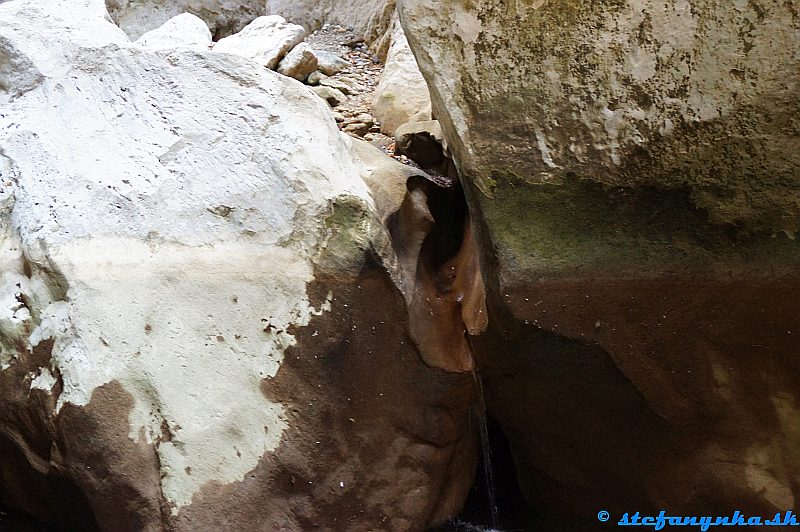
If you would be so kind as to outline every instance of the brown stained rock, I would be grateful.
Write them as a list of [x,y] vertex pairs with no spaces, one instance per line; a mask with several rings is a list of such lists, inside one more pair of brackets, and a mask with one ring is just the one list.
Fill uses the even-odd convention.
[[[65,405],[57,417],[41,419],[36,417],[53,410],[60,388],[55,388],[52,395],[37,389],[26,395],[18,385],[2,388],[17,394],[18,405],[3,409],[0,419],[0,469],[3,501],[45,520],[83,530],[306,530],[314,528],[325,530],[420,530],[457,514],[473,482],[476,460],[476,421],[474,417],[475,383],[471,374],[443,370],[425,364],[411,336],[406,304],[384,267],[370,260],[354,282],[315,282],[308,289],[311,304],[318,308],[330,296],[332,310],[291,331],[298,343],[288,349],[277,377],[261,382],[267,399],[284,404],[288,428],[277,450],[264,455],[256,468],[238,483],[206,485],[175,518],[161,496],[158,445],[172,438],[168,424],[152,444],[131,439],[129,417],[134,399],[115,381],[96,389],[88,406]],[[47,343],[27,360],[19,361],[0,377],[10,382],[48,362],[50,354]],[[435,255],[421,260],[427,273],[442,259],[430,248],[438,239],[423,244],[423,252]],[[459,281],[438,278],[430,294],[452,291]],[[454,294],[447,296],[451,308],[460,309]],[[447,262],[459,266],[463,259],[455,257]],[[451,327],[451,317],[438,326]],[[21,425],[27,432],[12,432]],[[27,448],[28,441],[41,447]],[[464,335],[463,325],[455,333]]]
[[84,407],[67,404],[62,408],[56,423],[63,463],[61,467],[76,484],[89,501],[99,528],[103,530],[135,531],[146,530],[163,530],[167,526],[170,507],[162,498],[160,485],[161,475],[159,459],[156,451],[159,441],[149,444],[141,435],[138,442],[131,439],[128,415],[134,406],[133,397],[115,381],[95,389],[89,404]]
[[[96,524],[88,501],[68,476],[51,465],[51,454],[55,446],[55,421],[52,412],[55,407],[55,396],[40,390],[26,390],[15,383],[26,380],[26,375],[47,364],[52,346],[52,341],[46,341],[29,352],[25,350],[15,364],[0,374],[0,388],[9,407],[0,409],[0,492],[0,498],[5,506],[36,516],[45,523],[59,523],[88,530],[96,530]],[[58,393],[62,384],[57,383],[54,392]]]
[[593,515],[598,501],[615,516],[634,507],[648,512],[667,507],[682,513],[722,513],[740,510],[755,515],[772,515],[796,504],[800,441],[798,407],[800,364],[796,356],[800,319],[789,310],[800,294],[797,277],[723,280],[700,276],[691,280],[574,278],[557,281],[546,280],[509,289],[493,307],[489,334],[474,340],[486,386],[488,408],[507,431],[516,455],[519,478],[532,506],[545,509],[553,526],[582,528],[577,516]]
[[319,304],[332,289],[332,312],[312,320],[308,326],[294,331],[298,343],[287,351],[285,361],[276,378],[262,381],[265,396],[286,405],[288,428],[279,448],[266,456],[244,481],[225,486],[209,485],[178,515],[177,528],[189,530],[200,524],[213,529],[322,530],[418,530],[456,514],[472,483],[475,460],[474,422],[466,410],[473,398],[474,386],[471,374],[447,372],[424,365],[410,338],[403,300],[380,265],[369,263],[356,281],[348,285],[315,284],[309,291]]
[[[169,508],[163,508],[159,484],[159,468],[154,446],[145,442],[135,443],[129,436],[128,412],[133,408],[132,397],[113,381],[95,390],[90,403],[84,407],[65,405],[58,415],[54,414],[60,384],[50,393],[36,389],[25,396],[19,394],[13,408],[8,405],[8,391],[17,387],[4,387],[4,407],[0,420],[0,497],[9,506],[34,516],[39,520],[65,529],[84,530],[117,530],[124,531],[161,530]],[[27,365],[18,362],[12,370],[2,373],[2,380],[11,379]],[[30,367],[39,367],[32,359]]]
[[484,290],[479,264],[479,254],[476,249],[469,216],[460,186],[456,185],[448,187],[428,179],[417,177],[408,181],[409,191],[399,209],[388,221],[393,245],[405,275],[404,282],[409,310],[410,333],[426,364],[452,371],[471,371],[474,367],[474,358],[467,338],[467,334],[478,334],[485,329],[487,321]]
[[545,517],[544,530],[596,530],[596,512],[655,512],[666,507],[679,514],[723,515],[736,509],[762,516],[797,507],[800,496],[800,393],[798,356],[800,317],[790,306],[800,297],[800,262],[795,234],[799,227],[796,134],[787,124],[797,119],[796,9],[779,0],[736,7],[700,2],[537,2],[529,3],[408,0],[398,6],[409,43],[429,84],[433,105],[462,176],[487,288],[490,330],[473,341],[486,388],[487,406],[510,438],[523,491],[531,505]]

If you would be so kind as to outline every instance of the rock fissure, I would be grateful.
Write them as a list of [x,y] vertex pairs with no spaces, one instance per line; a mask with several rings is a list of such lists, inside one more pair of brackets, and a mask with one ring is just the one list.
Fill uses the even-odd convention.
[[88,530],[467,530],[500,524],[525,530],[594,530],[599,502],[613,517],[625,511],[770,515],[800,505],[800,423],[798,291],[797,56],[797,10],[784,0],[717,4],[692,0],[622,0],[588,3],[439,0],[267,0],[65,0],[53,4],[0,0],[0,503],[52,525]]

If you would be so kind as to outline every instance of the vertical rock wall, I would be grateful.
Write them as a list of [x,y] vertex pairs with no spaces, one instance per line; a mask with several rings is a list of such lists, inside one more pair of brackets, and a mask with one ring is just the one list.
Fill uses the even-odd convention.
[[461,172],[481,248],[489,301],[489,332],[475,339],[489,407],[510,438],[527,499],[555,529],[592,529],[597,511],[670,510],[703,514],[739,509],[767,515],[798,507],[800,476],[798,329],[800,320],[791,303],[800,295],[800,252],[794,233],[800,224],[798,8],[795,2],[606,1],[584,2],[546,0],[507,2],[402,0],[399,11],[403,27],[431,91],[434,109]]

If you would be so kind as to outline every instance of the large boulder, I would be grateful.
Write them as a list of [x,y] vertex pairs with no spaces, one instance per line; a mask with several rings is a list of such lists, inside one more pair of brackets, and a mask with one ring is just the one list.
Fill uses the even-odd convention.
[[316,71],[318,64],[318,60],[315,52],[307,43],[300,43],[291,50],[281,61],[278,66],[277,71],[281,74],[291,77],[300,81],[304,81],[312,72]]
[[442,188],[418,172],[339,132],[327,105],[300,84],[235,55],[179,48],[154,51],[131,43],[105,16],[103,4],[79,0],[45,4],[16,0],[0,3],[0,52],[16,67],[13,76],[3,71],[3,111],[0,115],[0,503],[68,530],[193,530],[422,529],[456,513],[471,485],[475,462],[474,424],[468,409],[474,395],[473,360],[464,335],[484,327],[483,293],[467,216],[458,188]]
[[265,14],[264,0],[172,0],[168,1],[156,0],[105,0],[109,14],[120,27],[133,39],[137,39],[145,33],[157,28],[174,17],[183,13],[190,13],[204,20],[216,38],[221,38],[237,32],[257,17]]
[[336,53],[324,50],[315,51],[318,61],[318,70],[323,74],[327,76],[332,76],[350,66],[349,62],[345,60]]
[[235,54],[252,60],[270,69],[275,70],[282,59],[305,38],[306,32],[300,25],[287,23],[283,17],[275,15],[258,17],[239,32],[222,39],[215,44],[213,50],[219,53]]
[[212,34],[203,20],[189,13],[183,13],[167,21],[161,26],[142,35],[135,43],[150,49],[168,49],[183,47],[199,50],[209,50],[212,45]]
[[437,114],[451,137],[463,139],[456,148],[463,168],[487,196],[512,176],[532,185],[575,182],[580,179],[610,187],[651,186],[669,190],[685,190],[693,206],[707,211],[712,224],[740,224],[749,229],[793,233],[800,228],[797,137],[798,21],[790,3],[774,0],[757,5],[718,6],[686,0],[674,0],[657,5],[647,0],[618,1],[600,9],[588,4],[562,5],[548,1],[509,7],[502,1],[485,2],[406,0],[400,14],[423,72],[431,85]]
[[384,35],[390,26],[395,12],[395,0],[266,0],[266,13],[283,16],[291,22],[299,24],[311,31],[318,29],[325,23],[338,24],[347,27],[351,27],[357,35],[371,42]]
[[373,114],[380,121],[382,133],[392,136],[400,125],[410,122],[429,121],[431,117],[431,102],[428,88],[406,39],[402,27],[398,24],[394,30],[384,69],[373,97],[372,108]]
[[800,360],[797,356],[800,317],[791,303],[800,297],[800,255],[794,233],[800,228],[800,151],[798,145],[799,19],[791,1],[713,3],[692,0],[603,2],[402,0],[399,17],[430,89],[433,105],[464,181],[481,248],[489,301],[490,331],[473,340],[486,384],[489,409],[510,439],[522,488],[541,516],[551,518],[555,529],[593,528],[597,511],[671,510],[681,515],[721,513],[736,509],[767,515],[797,507],[800,472]]

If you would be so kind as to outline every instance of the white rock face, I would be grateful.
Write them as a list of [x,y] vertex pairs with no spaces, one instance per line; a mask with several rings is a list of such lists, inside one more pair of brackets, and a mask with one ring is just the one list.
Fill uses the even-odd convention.
[[157,29],[147,32],[135,42],[144,47],[152,49],[189,48],[199,50],[208,50],[212,44],[212,35],[206,23],[198,17],[189,13],[185,13],[172,18]]
[[302,81],[306,79],[308,75],[316,70],[318,65],[318,60],[315,52],[307,43],[300,43],[292,49],[280,63],[277,69],[279,73],[298,80]]
[[133,39],[137,39],[145,33],[155,29],[174,17],[186,12],[193,14],[205,21],[213,33],[220,33],[222,37],[236,32],[257,17],[266,13],[263,0],[171,0],[167,2],[160,0],[105,0],[108,11],[117,24]]
[[[127,43],[119,30],[88,2],[64,10],[15,1],[0,5],[0,42],[26,70],[2,81],[8,94],[24,93],[3,105],[0,127],[0,369],[14,368],[19,341],[30,348],[53,340],[52,358],[31,386],[50,389],[56,372],[64,383],[56,404],[87,405],[97,387],[116,381],[136,400],[129,418],[131,440],[157,443],[164,495],[175,510],[188,503],[204,483],[238,481],[280,442],[285,425],[282,406],[264,398],[262,380],[277,373],[286,348],[294,342],[289,326],[302,326],[328,306],[310,304],[305,293],[327,233],[321,221],[333,202],[343,198],[369,212],[372,202],[350,150],[350,141],[339,133],[325,103],[300,85],[235,55],[185,50],[155,53]],[[82,20],[96,25],[95,40],[79,41],[72,30]],[[62,25],[43,47],[44,25]],[[159,441],[164,426],[173,434],[171,441]]]
[[426,121],[431,119],[431,102],[428,87],[420,71],[415,58],[409,46],[401,26],[396,24],[386,62],[386,66],[374,95],[373,104],[373,113],[381,124],[381,130],[384,134],[393,135],[398,126],[408,122]]
[[[65,0],[48,7],[47,17],[41,16],[41,6],[19,1],[5,2],[0,5],[0,16],[3,24],[0,36],[0,80],[0,91],[13,96],[34,87],[45,76],[52,76],[60,74],[70,67],[75,56],[83,47],[99,47],[111,44],[123,44],[129,42],[128,37],[117,27],[111,23],[102,0]],[[54,49],[54,42],[59,43],[58,49]],[[72,31],[79,28],[83,31]]]
[[213,48],[214,52],[234,54],[253,60],[266,67],[275,70],[283,57],[304,39],[306,32],[301,26],[287,23],[283,17],[277,16],[265,16],[258,18],[249,24],[240,32],[220,40]]

